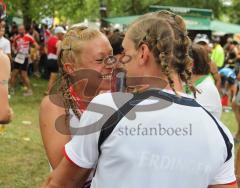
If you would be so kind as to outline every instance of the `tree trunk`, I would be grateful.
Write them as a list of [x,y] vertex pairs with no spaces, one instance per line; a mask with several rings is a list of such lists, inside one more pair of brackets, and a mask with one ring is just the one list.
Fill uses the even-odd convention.
[[31,4],[30,0],[22,0],[22,8],[23,18],[23,22],[25,26],[30,25],[31,25],[32,20],[30,12],[31,11],[30,6],[30,2]]

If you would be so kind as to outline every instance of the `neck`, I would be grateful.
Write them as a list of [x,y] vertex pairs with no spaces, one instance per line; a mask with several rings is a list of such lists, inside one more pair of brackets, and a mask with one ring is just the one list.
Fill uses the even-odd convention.
[[[157,79],[163,81],[161,86],[160,84],[157,85],[160,85],[160,88],[165,89],[172,90],[172,89],[168,83],[170,83],[169,82],[166,75],[163,73],[160,67],[160,65],[158,65],[155,63],[153,67],[145,69],[144,76],[149,76],[159,78]],[[172,80],[174,81],[174,87],[177,92],[184,92],[183,85],[179,75],[177,73],[173,72],[171,76],[172,76]],[[152,86],[150,82],[149,88],[150,87],[152,87],[156,86],[155,84],[153,85]],[[160,81],[159,83],[161,83]]]
[[[180,92],[183,93],[184,91],[182,82],[179,75],[175,73],[172,73],[172,79],[174,83],[174,87],[176,91],[176,92]],[[172,90],[172,89],[169,84],[168,84],[166,88],[167,89]]]

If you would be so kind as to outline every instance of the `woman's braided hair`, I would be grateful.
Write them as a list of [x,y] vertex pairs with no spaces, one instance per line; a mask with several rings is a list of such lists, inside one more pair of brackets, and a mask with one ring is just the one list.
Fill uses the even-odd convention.
[[76,116],[80,119],[81,113],[79,108],[76,102],[73,98],[69,90],[69,88],[75,84],[76,83],[72,83],[71,75],[65,71],[64,64],[67,63],[81,63],[81,58],[80,56],[82,47],[81,42],[86,41],[88,41],[102,34],[99,30],[85,27],[86,26],[77,26],[79,27],[74,27],[68,30],[68,31],[65,36],[63,41],[61,42],[61,46],[60,53],[58,58],[58,62],[61,76],[61,83],[60,88],[59,90],[63,97],[64,102],[64,106],[66,114],[66,120],[70,119],[69,118],[69,109],[71,109]]
[[196,95],[196,89],[193,85],[191,80],[192,72],[192,60],[189,55],[189,48],[191,44],[191,41],[187,35],[187,30],[183,18],[168,11],[158,11],[160,12],[150,13],[142,16],[138,19],[130,26],[129,31],[129,35],[135,45],[136,49],[143,43],[146,43],[152,52],[156,60],[161,66],[163,72],[164,72],[168,79],[169,84],[173,91],[177,93],[174,86],[174,82],[172,78],[172,73],[173,71],[177,72],[180,77],[182,81],[184,81],[189,89]]

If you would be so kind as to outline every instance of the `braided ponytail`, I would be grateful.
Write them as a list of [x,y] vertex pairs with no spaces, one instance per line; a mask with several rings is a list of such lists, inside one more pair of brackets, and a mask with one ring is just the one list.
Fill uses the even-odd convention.
[[61,48],[60,53],[58,58],[58,62],[60,71],[60,79],[61,77],[60,83],[61,85],[59,91],[63,97],[64,106],[66,114],[66,119],[64,120],[68,121],[69,119],[69,109],[71,109],[77,118],[80,119],[81,115],[81,113],[77,103],[72,96],[69,89],[74,83],[71,82],[71,75],[67,73],[64,69],[64,64],[67,63],[81,63],[79,55],[81,54],[81,49],[82,47],[81,42],[90,40],[96,37],[101,35],[101,33],[99,30],[85,27],[86,26],[77,26],[79,27],[74,27],[68,30],[68,31],[65,35],[64,39],[61,44]]
[[174,32],[175,38],[174,48],[173,52],[174,58],[173,62],[173,66],[177,72],[180,76],[181,80],[186,84],[188,88],[194,95],[195,98],[197,90],[193,84],[192,81],[192,64],[193,66],[192,60],[189,55],[189,48],[191,44],[191,40],[190,39],[187,35],[187,31],[186,26],[182,17],[179,16],[167,11],[161,11],[157,13],[156,12],[156,16],[161,18],[165,18],[168,23],[172,26]]

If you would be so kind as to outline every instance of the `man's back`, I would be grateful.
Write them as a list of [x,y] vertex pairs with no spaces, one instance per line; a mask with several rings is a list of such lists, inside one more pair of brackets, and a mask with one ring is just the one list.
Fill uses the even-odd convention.
[[[93,180],[92,187],[116,187],[120,188],[127,187],[146,188],[144,187],[191,188],[204,188],[212,184],[227,184],[235,181],[233,166],[234,162],[232,151],[233,149],[231,134],[224,125],[213,117],[200,106],[195,100],[188,98],[179,98],[174,95],[163,92],[165,96],[158,98],[148,99],[142,102],[131,110],[117,125],[111,134],[101,146],[101,155],[98,162],[96,174]],[[97,142],[99,137],[99,133],[88,135],[85,139],[80,136],[76,136],[65,148],[67,156],[76,164],[84,168],[88,168],[89,163],[98,161],[98,152],[96,148]],[[92,103],[105,104],[107,100],[110,107],[117,109],[109,93],[97,97]],[[86,125],[98,120],[100,116],[92,113],[86,113],[81,124]],[[147,105],[153,104],[159,102],[160,110],[147,110]],[[79,146],[76,152],[73,151],[72,145]],[[164,107],[160,105],[166,102],[169,104]],[[132,116],[134,111],[136,112],[136,117]],[[88,163],[86,163],[85,159],[88,159]],[[78,162],[77,158],[82,160]],[[142,109],[138,108],[142,105]],[[91,151],[85,151],[91,149]]]

